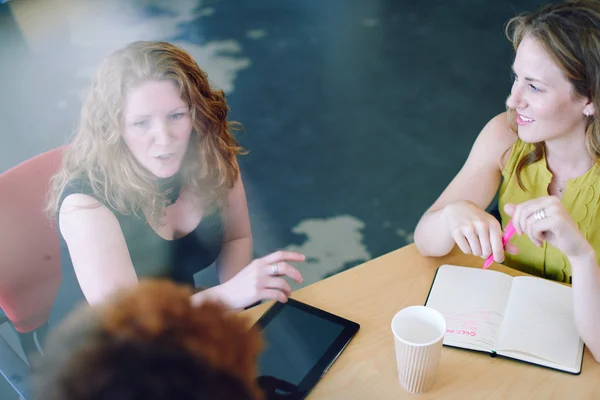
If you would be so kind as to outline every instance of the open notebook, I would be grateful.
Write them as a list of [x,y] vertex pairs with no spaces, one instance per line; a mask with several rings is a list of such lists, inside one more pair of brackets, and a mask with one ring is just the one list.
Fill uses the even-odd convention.
[[584,345],[574,324],[572,292],[571,287],[540,278],[532,277],[515,277],[496,271],[448,265],[442,265],[438,269],[426,301],[426,305],[440,311],[447,321],[447,329],[443,345],[485,352],[539,365],[574,374],[581,372]]

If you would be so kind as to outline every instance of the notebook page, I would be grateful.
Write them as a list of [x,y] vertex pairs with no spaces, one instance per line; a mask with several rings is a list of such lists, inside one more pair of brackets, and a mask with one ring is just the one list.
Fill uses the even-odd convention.
[[505,353],[514,352],[515,356],[520,352],[544,359],[552,363],[571,368],[576,368],[581,359],[582,343],[574,323],[572,291],[570,287],[540,278],[530,277],[515,277],[513,283],[506,309],[506,313],[496,351]]
[[439,268],[426,305],[435,309],[443,314],[447,323],[447,329],[444,339],[444,344],[477,350],[490,351],[495,348],[496,342],[512,280],[510,276],[496,271],[448,265],[444,265]]

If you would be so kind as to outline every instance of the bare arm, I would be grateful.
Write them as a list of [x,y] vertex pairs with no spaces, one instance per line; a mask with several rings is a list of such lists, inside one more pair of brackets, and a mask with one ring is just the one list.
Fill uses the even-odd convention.
[[90,196],[82,194],[71,194],[65,198],[61,206],[59,217],[60,230],[67,244],[75,272],[82,291],[88,302],[93,305],[101,302],[115,290],[135,285],[138,281],[123,234],[118,221],[114,214],[106,207]]
[[[217,297],[231,309],[240,309],[261,300],[274,299],[285,303],[291,294],[291,288],[285,278],[290,278],[300,283],[303,278],[297,269],[287,263],[291,261],[304,261],[304,255],[294,252],[278,251],[252,261],[252,237],[244,187],[240,176],[228,195],[228,205],[224,231],[224,243],[217,264],[221,285],[196,294],[192,298],[193,304],[200,304],[208,299]],[[274,264],[277,269],[274,273]]]
[[252,236],[245,193],[241,175],[229,193],[227,198],[228,204],[224,230],[223,247],[217,261],[217,265],[220,282],[226,282],[234,276],[252,261]]
[[579,256],[570,257],[569,261],[571,265],[573,274],[572,279],[575,322],[581,337],[597,362],[600,362],[600,270],[594,249],[588,246],[588,250],[583,255]]
[[484,210],[488,207],[495,195],[501,180],[502,157],[514,143],[517,137],[510,129],[505,112],[489,121],[477,138],[465,163],[459,172],[436,201],[421,218],[415,230],[414,241],[419,251],[425,256],[442,256],[450,252],[454,246],[455,242],[443,217],[443,213],[448,205],[460,202],[470,202],[480,209]]

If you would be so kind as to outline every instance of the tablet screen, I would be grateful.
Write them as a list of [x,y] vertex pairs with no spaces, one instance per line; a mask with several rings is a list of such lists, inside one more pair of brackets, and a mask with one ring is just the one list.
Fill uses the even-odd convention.
[[[277,303],[268,310],[258,323],[261,328],[265,347],[259,358],[259,382],[265,391],[269,392],[275,390],[276,394],[289,394],[280,398],[303,398],[333,362],[358,330],[358,324],[289,298],[287,304]],[[291,396],[294,392],[297,396]],[[267,398],[278,398],[271,396]]]

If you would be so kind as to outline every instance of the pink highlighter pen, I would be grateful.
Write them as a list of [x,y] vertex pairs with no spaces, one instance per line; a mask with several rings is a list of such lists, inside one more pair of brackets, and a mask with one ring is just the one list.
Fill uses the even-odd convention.
[[[504,234],[502,238],[502,244],[503,248],[505,247],[508,242],[516,232],[512,222],[512,219],[507,225]],[[492,253],[485,261],[483,265],[483,269],[487,269],[493,262],[494,260],[493,255]]]

